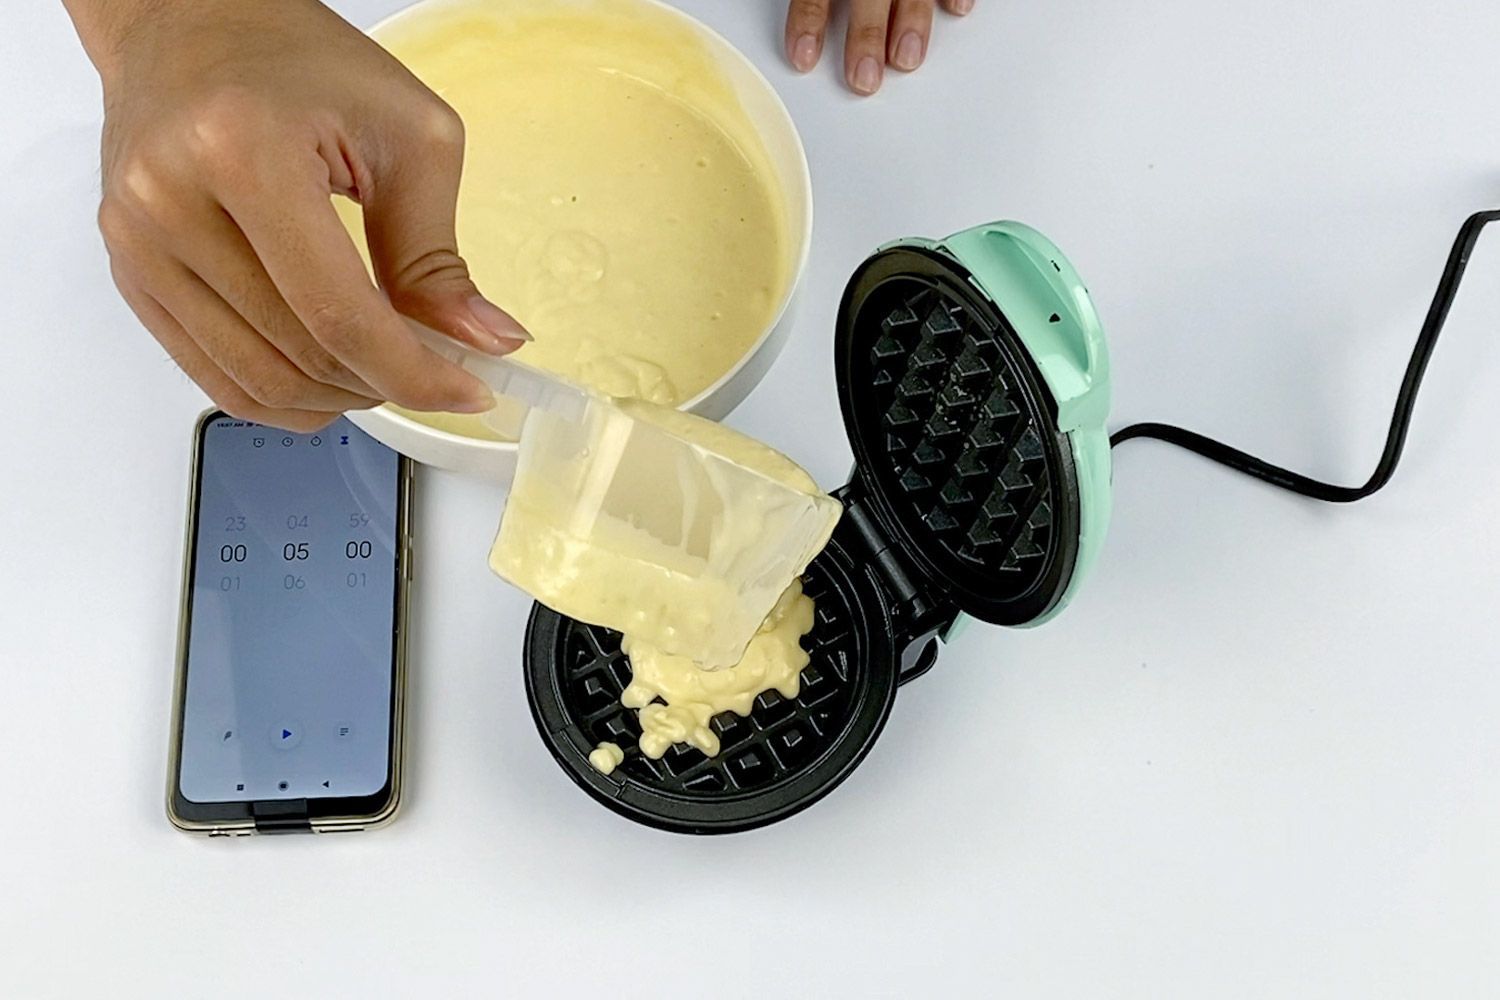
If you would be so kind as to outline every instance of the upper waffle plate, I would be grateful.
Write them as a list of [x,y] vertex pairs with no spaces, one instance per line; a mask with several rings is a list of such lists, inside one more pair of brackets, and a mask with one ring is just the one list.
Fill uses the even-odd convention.
[[875,254],[853,277],[840,310],[836,346],[839,386],[846,425],[855,450],[858,477],[865,483],[879,519],[907,557],[924,571],[927,585],[976,617],[1000,624],[1023,624],[1048,612],[1067,588],[1078,538],[1078,500],[1070,447],[1056,427],[1055,407],[1037,369],[1002,314],[955,261],[936,252],[902,246]]

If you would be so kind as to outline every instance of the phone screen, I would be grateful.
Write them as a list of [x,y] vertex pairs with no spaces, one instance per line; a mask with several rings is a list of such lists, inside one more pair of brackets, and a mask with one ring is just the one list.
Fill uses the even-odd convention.
[[393,700],[396,669],[403,477],[400,457],[343,418],[317,434],[294,434],[217,414],[208,418],[200,437],[196,531],[193,539],[177,792],[191,804],[373,796],[386,787],[391,775]]

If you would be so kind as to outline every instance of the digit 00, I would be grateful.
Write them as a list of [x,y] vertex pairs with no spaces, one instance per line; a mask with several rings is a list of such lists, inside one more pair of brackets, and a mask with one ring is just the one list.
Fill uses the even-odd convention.
[[346,558],[351,559],[368,559],[372,554],[372,544],[369,540],[357,541],[350,540],[346,545]]
[[241,563],[245,561],[247,557],[247,547],[243,544],[227,544],[221,547],[220,556],[222,563]]

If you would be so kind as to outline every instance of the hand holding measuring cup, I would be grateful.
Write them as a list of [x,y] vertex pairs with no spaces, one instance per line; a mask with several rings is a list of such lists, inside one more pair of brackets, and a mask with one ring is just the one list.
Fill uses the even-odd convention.
[[[247,4],[236,0],[64,0],[103,82],[105,105],[100,221],[116,283],[133,310],[182,369],[223,409],[236,416],[299,431],[320,428],[341,412],[390,400],[414,409],[481,412],[494,401],[481,381],[422,347],[402,315],[492,354],[506,354],[531,338],[515,320],[479,294],[459,253],[453,225],[464,149],[464,127],[455,113],[380,47],[315,0]],[[362,203],[377,288],[331,205],[334,194]]]

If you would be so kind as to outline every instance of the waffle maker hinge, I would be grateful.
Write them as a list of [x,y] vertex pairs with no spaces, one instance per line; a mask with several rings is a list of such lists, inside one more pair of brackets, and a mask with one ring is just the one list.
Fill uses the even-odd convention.
[[859,477],[854,477],[852,481],[832,494],[845,506],[842,524],[853,556],[861,560],[875,578],[889,603],[895,647],[900,651],[899,683],[903,684],[925,673],[935,662],[938,645],[961,616],[957,606],[921,584],[925,577],[907,561],[882,529],[868,499],[858,487]]

